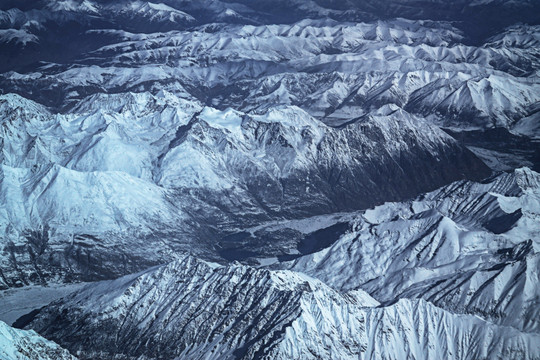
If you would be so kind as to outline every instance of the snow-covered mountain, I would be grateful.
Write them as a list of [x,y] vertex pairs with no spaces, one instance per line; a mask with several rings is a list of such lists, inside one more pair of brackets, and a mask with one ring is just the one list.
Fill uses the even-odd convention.
[[392,305],[382,306],[361,290],[340,293],[321,282],[300,273],[257,269],[240,265],[220,266],[187,256],[166,266],[139,274],[90,286],[41,310],[28,325],[76,353],[82,358],[113,358],[118,355],[125,358],[244,359],[262,358],[275,359],[406,359],[410,358],[425,359],[436,357],[443,353],[454,359],[498,358],[505,359],[537,359],[540,355],[540,335],[523,333],[511,327],[498,326],[471,315],[454,315],[422,300],[401,300]]
[[455,359],[497,358],[534,359],[540,357],[538,317],[540,298],[538,282],[538,204],[540,200],[540,174],[525,168],[510,174],[502,174],[482,183],[461,181],[424,195],[413,201],[381,205],[360,213],[351,230],[325,250],[274,266],[287,267],[293,270],[271,270],[235,264],[225,266],[199,260],[192,256],[183,256],[168,265],[118,279],[90,285],[18,321],[18,325],[34,329],[84,358],[112,358],[116,356],[158,358],[278,358],[404,359],[408,358],[429,359],[444,353]]
[[[218,248],[216,241],[236,229],[282,218],[293,219],[339,211],[365,208],[389,200],[400,200],[464,177],[479,179],[489,174],[487,167],[472,154],[439,128],[394,106],[385,106],[340,128],[330,127],[295,106],[277,106],[261,114],[250,114],[230,109],[222,111],[163,91],[158,94],[136,93],[92,96],[68,113],[56,114],[30,100],[11,94],[0,97],[3,149],[1,192],[3,197],[0,229],[5,237],[1,283],[3,287],[71,278],[93,280],[122,275],[173,259],[175,250],[189,250],[207,257],[236,258],[229,251]],[[282,248],[268,248],[267,241],[260,239],[250,245],[251,256],[285,255],[294,242],[285,243]],[[418,164],[429,167],[431,172],[418,171]]]
[[55,343],[40,336],[33,330],[21,330],[13,328],[0,321],[0,358],[8,360],[77,360],[67,350],[63,349]]
[[[5,0],[0,2],[0,269],[0,315],[20,316],[22,310],[71,294],[19,318],[13,326],[30,328],[82,358],[139,359],[515,359],[540,359],[539,287],[540,185],[540,0],[198,0],[129,1],[125,0]],[[0,358],[48,356],[42,345],[69,359],[68,353],[30,333],[0,325]],[[82,281],[95,282],[72,294]],[[16,303],[20,296],[18,309],[2,309]],[[41,293],[41,299],[23,299]]]
[[[328,122],[342,121],[386,104],[395,104],[447,126],[469,129],[492,127],[512,128],[516,120],[536,112],[531,105],[538,101],[539,85],[535,71],[538,67],[537,27],[523,26],[508,29],[479,47],[465,45],[460,31],[447,23],[400,20],[357,24],[333,22],[329,20],[305,20],[291,25],[206,25],[190,31],[143,34],[110,29],[92,30],[88,34],[112,39],[113,43],[83,54],[70,65],[48,64],[25,74],[14,72],[6,73],[1,79],[4,88],[28,95],[43,103],[64,106],[66,101],[78,100],[94,92],[167,88],[174,92],[187,91],[204,102],[223,109],[229,106],[242,110],[264,110],[273,104],[297,105]],[[52,87],[67,97],[51,96]],[[532,47],[507,39],[515,37]]]
[[540,201],[540,175],[525,168],[516,170],[513,174],[502,174],[484,183],[458,182],[409,202],[385,204],[366,211],[353,222],[352,229],[331,246],[319,252],[299,258],[289,268],[317,277],[329,285],[344,291],[360,288],[369,292],[374,298],[383,303],[393,303],[399,298],[422,298],[452,312],[475,314],[498,324],[509,326],[528,332],[540,333],[539,313],[540,305],[539,277],[540,259],[538,254],[540,229],[538,205]]
[[[94,93],[149,92],[154,94],[162,90],[195,98],[204,104],[224,110],[230,107],[245,112],[264,112],[276,105],[296,105],[331,126],[339,125],[389,104],[396,105],[439,126],[452,129],[452,136],[480,136],[484,141],[466,140],[467,145],[482,145],[474,152],[501,171],[525,165],[538,169],[538,127],[523,119],[537,118],[540,89],[538,78],[538,21],[509,23],[507,28],[499,26],[511,18],[511,9],[520,9],[523,20],[538,1],[494,2],[487,4],[466,1],[448,4],[454,21],[438,21],[433,10],[404,19],[381,18],[378,4],[371,4],[361,11],[362,3],[347,4],[349,16],[334,2],[297,1],[274,4],[207,2],[171,2],[157,4],[145,2],[73,1],[46,2],[29,9],[5,9],[0,16],[0,40],[5,68],[0,77],[0,86],[5,94],[13,92],[65,112]],[[469,24],[461,18],[464,9],[473,8],[480,14],[483,7],[491,9],[503,7],[506,15],[496,21],[486,19]],[[442,2],[411,2],[391,1],[384,5],[390,13],[395,6],[411,9],[441,7]],[[490,34],[472,41],[470,27],[483,29]],[[277,21],[273,12],[288,9],[291,18]],[[517,149],[508,149],[514,135],[519,137]],[[484,131],[498,129],[498,137]],[[58,31],[70,27],[69,35]],[[494,156],[505,160],[494,162]]]

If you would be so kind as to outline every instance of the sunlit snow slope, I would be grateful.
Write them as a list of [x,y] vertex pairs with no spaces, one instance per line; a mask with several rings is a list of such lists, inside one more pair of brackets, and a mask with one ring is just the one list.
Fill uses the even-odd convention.
[[47,340],[40,336],[35,331],[29,330],[23,330],[15,329],[0,321],[0,359],[11,360],[75,360],[76,358],[70,355],[68,351],[62,348],[55,343]]
[[539,281],[540,258],[538,254],[540,225],[540,175],[525,168],[510,174],[502,174],[483,183],[458,182],[408,202],[385,204],[366,211],[353,221],[352,230],[346,233],[330,247],[292,262],[290,268],[317,277],[332,287],[346,291],[361,288],[383,303],[392,303],[398,298],[422,298],[452,312],[475,314],[498,324],[514,327],[523,331],[539,333],[540,290]]
[[436,126],[393,105],[384,106],[339,128],[329,126],[295,106],[276,106],[258,114],[208,107],[195,100],[182,98],[164,90],[153,96],[147,92],[92,96],[67,113],[56,113],[35,102],[14,94],[0,96],[1,135],[3,152],[0,185],[0,233],[4,236],[0,283],[4,287],[52,281],[91,280],[115,277],[174,259],[175,252],[188,250],[209,258],[239,258],[284,255],[294,243],[285,241],[282,248],[268,246],[271,240],[259,239],[252,241],[250,253],[238,255],[217,243],[223,236],[239,228],[256,225],[260,222],[286,218],[293,219],[345,210],[362,209],[387,200],[400,200],[464,177],[479,179],[489,174],[488,168],[466,148]]
[[523,333],[511,327],[496,325],[470,315],[455,315],[422,300],[400,300],[392,305],[380,307],[377,302],[361,290],[340,293],[321,282],[298,272],[260,270],[240,265],[222,266],[203,262],[188,256],[168,265],[148,272],[90,286],[41,310],[28,326],[79,354],[80,358],[113,358],[117,353],[127,357],[203,359],[251,359],[256,358],[279,359],[410,359],[427,359],[446,354],[453,359],[534,359],[540,356],[540,335]]

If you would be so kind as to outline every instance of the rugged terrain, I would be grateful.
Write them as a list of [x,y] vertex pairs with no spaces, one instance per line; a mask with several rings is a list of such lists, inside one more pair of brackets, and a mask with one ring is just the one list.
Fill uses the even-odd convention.
[[400,300],[391,306],[379,307],[378,302],[359,289],[343,294],[314,279],[296,272],[259,270],[241,265],[221,266],[186,257],[159,269],[89,287],[40,311],[28,326],[59,342],[82,358],[111,358],[117,354],[132,358],[143,356],[148,358],[223,359],[250,359],[254,358],[291,359],[372,358],[397,359],[438,357],[442,352],[456,359],[496,358],[505,359],[531,359],[540,357],[540,333],[521,333],[514,328],[492,324],[473,316],[455,315],[422,300]]
[[382,303],[391,303],[400,298],[422,298],[452,312],[476,314],[498,324],[510,326],[529,332],[539,333],[540,290],[538,272],[540,259],[538,255],[540,230],[538,205],[540,201],[540,175],[527,169],[518,169],[512,174],[502,174],[483,183],[458,182],[409,202],[385,204],[366,211],[353,220],[349,231],[345,233],[331,246],[321,251],[300,258],[291,263],[290,268],[319,278],[329,285],[344,291],[360,288],[368,292]]
[[40,336],[34,331],[21,330],[15,329],[0,321],[0,358],[12,360],[75,360],[76,358],[69,354],[67,350],[63,349],[55,343]]
[[16,325],[34,329],[83,358],[111,358],[118,354],[131,358],[146,356],[150,358],[336,358],[429,358],[443,352],[457,359],[497,358],[534,359],[540,357],[538,312],[540,307],[538,246],[540,187],[540,175],[525,168],[510,174],[501,174],[482,183],[460,181],[411,201],[385,204],[365,211],[342,215],[327,222],[349,220],[349,227],[333,245],[310,255],[301,256],[294,260],[255,268],[237,263],[225,266],[184,255],[172,263],[137,274],[88,286],[19,320]]
[[[41,105],[15,95],[5,95],[2,100],[4,153],[1,190],[4,195],[2,229],[5,239],[2,281],[5,286],[71,279],[88,280],[118,276],[172,259],[178,250],[188,250],[210,257],[245,258],[249,255],[283,255],[295,243],[272,246],[262,239],[251,243],[249,252],[236,254],[230,245],[216,246],[217,241],[235,229],[283,218],[293,219],[339,211],[365,208],[384,201],[406,198],[463,177],[478,179],[489,174],[488,168],[468,150],[440,129],[390,104],[341,128],[330,127],[295,106],[277,106],[262,114],[248,114],[233,110],[222,111],[161,92],[154,96],[147,93],[95,96],[74,111],[63,114],[51,113]],[[430,172],[421,171],[418,164],[429,166]]]
[[[0,3],[0,289],[0,306],[13,304],[21,287],[54,299],[85,282],[97,282],[20,318],[14,325],[35,330],[82,358],[386,358],[433,358],[444,354],[457,359],[498,358],[540,358],[539,340],[540,124],[540,2],[536,0],[398,0],[370,1],[298,0],[290,1],[206,0],[202,1],[10,0]],[[33,340],[34,334],[7,328],[3,333]]]

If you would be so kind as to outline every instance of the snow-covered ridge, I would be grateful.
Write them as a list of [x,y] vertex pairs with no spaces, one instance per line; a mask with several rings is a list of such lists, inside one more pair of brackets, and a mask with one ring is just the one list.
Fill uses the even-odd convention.
[[167,20],[172,23],[184,21],[187,22],[194,22],[195,20],[191,15],[162,3],[156,3],[141,1],[131,1],[125,7],[125,4],[121,4],[117,7],[112,6],[106,7],[101,11],[105,12],[117,10],[121,14],[125,14],[129,16],[134,16],[133,13],[147,18],[152,21],[160,21]]
[[372,308],[377,303],[361,290],[343,294],[314,279],[295,272],[259,270],[240,265],[218,266],[187,256],[169,265],[140,274],[90,286],[41,310],[28,326],[59,342],[84,358],[93,358],[97,349],[104,360],[119,355],[131,357],[203,359],[256,358],[288,359],[293,358],[312,359],[323,358],[360,359],[381,358],[404,359],[412,357],[426,359],[445,353],[456,359],[475,359],[494,355],[514,359],[536,359],[540,354],[538,335],[520,333],[515,329],[493,325],[473,316],[451,314],[421,300],[402,300],[391,306]]
[[462,129],[479,129],[495,127],[512,128],[519,119],[536,113],[532,104],[539,101],[538,63],[537,26],[515,26],[490,39],[480,47],[462,44],[462,33],[448,24],[398,19],[365,23],[339,23],[334,21],[304,20],[288,25],[226,25],[204,26],[184,31],[134,33],[119,29],[90,29],[84,36],[107,38],[106,45],[81,54],[69,65],[49,64],[26,73],[7,72],[0,77],[3,87],[11,91],[28,94],[27,87],[42,89],[39,93],[32,92],[38,101],[51,103],[48,95],[52,85],[63,93],[63,100],[53,104],[63,108],[89,94],[127,89],[138,91],[167,89],[178,94],[187,94],[223,109],[230,107],[245,111],[266,111],[271,104],[296,105],[329,123],[340,122],[387,104],[395,104],[413,113],[429,117],[440,125]]
[[[7,288],[12,297],[0,296],[0,312],[14,317],[22,309],[41,307],[46,301],[27,298],[49,286],[47,299],[61,299],[18,319],[15,325],[31,328],[84,359],[439,359],[540,359],[540,241],[540,42],[540,2],[536,0],[234,0],[49,0],[32,1],[0,0],[0,291]],[[60,358],[70,354],[33,334],[0,325],[0,357],[48,357],[41,344]],[[64,298],[50,284],[74,286]],[[17,297],[28,297],[9,310]]]
[[[17,95],[9,94],[0,96],[1,134],[3,152],[0,189],[4,201],[0,215],[0,230],[11,240],[1,246],[12,256],[4,270],[4,284],[42,282],[66,272],[80,273],[87,265],[81,252],[104,259],[112,255],[110,249],[119,245],[123,252],[114,255],[130,259],[134,255],[129,243],[139,243],[137,254],[152,250],[143,265],[127,259],[128,267],[112,267],[117,271],[133,271],[174,256],[174,252],[198,241],[197,251],[215,254],[220,251],[214,237],[230,228],[257,224],[262,219],[298,218],[342,210],[361,209],[383,201],[416,195],[426,187],[431,189],[462,177],[481,178],[489,173],[484,165],[443,131],[394,106],[386,106],[341,128],[329,127],[296,106],[276,106],[264,112],[250,114],[230,109],[222,111],[164,91],[154,95],[148,93],[96,94],[64,114],[54,113],[43,106]],[[414,163],[423,163],[438,171],[430,175],[417,173]],[[92,270],[89,280],[101,271],[111,275],[107,259],[103,266]],[[395,182],[383,189],[376,185],[381,175]],[[50,253],[60,253],[52,269],[45,259]],[[41,269],[30,280],[25,266]],[[257,252],[267,251],[261,242]]]
[[[283,271],[273,272],[236,265],[226,267],[205,263],[188,256],[171,264],[135,277],[123,278],[89,287],[56,305],[66,309],[75,304],[80,304],[69,310],[70,314],[63,323],[57,322],[58,330],[72,332],[73,339],[87,337],[89,347],[73,344],[72,351],[82,351],[83,357],[92,357],[92,346],[99,347],[103,358],[112,358],[116,353],[131,356],[199,358],[205,357],[218,359],[268,357],[276,358],[317,357],[352,357],[366,341],[362,338],[363,314],[353,311],[360,296],[345,298],[317,281],[299,274]],[[57,308],[49,307],[29,326],[52,330],[46,336],[62,338],[62,334],[55,332],[47,323]],[[88,318],[79,331],[70,330],[70,321],[81,316]]]
[[540,332],[538,320],[540,299],[538,273],[540,266],[539,245],[538,206],[540,199],[539,174],[527,169],[517,169],[514,174],[503,174],[485,183],[458,182],[409,202],[385,204],[366,211],[356,222],[352,231],[343,235],[335,244],[323,251],[297,259],[290,268],[319,278],[335,288],[345,290],[359,288],[367,291],[381,302],[393,302],[396,298],[423,298],[450,311],[476,314],[495,323],[514,327],[527,332]]
[[18,30],[19,29],[0,29],[0,42],[20,44],[24,46],[30,43],[36,43],[39,41],[38,37],[34,35],[26,30],[22,29]]
[[67,23],[71,21],[77,21],[89,23],[98,19],[102,21],[117,22],[121,23],[125,21],[140,22],[146,21],[149,24],[160,24],[165,27],[173,24],[180,25],[184,25],[195,22],[195,18],[187,13],[175,8],[161,2],[135,1],[129,1],[99,2],[88,0],[67,0],[55,1],[44,1],[44,7],[38,8],[23,12],[16,8],[0,12],[0,24],[4,26],[8,24],[12,26],[16,27],[25,22],[35,22],[41,26],[45,26],[47,21],[53,21],[61,23]]

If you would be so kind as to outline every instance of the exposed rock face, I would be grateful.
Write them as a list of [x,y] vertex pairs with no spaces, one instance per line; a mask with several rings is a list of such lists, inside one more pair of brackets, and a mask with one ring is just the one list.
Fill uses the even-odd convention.
[[301,274],[289,271],[271,271],[238,265],[224,266],[203,262],[189,256],[165,266],[140,274],[90,286],[41,310],[28,326],[57,341],[83,358],[144,357],[148,358],[223,359],[246,359],[261,358],[284,359],[296,358],[309,359],[331,358],[352,359],[386,358],[390,359],[429,358],[445,352],[455,359],[500,358],[533,359],[540,356],[539,335],[522,333],[513,328],[494,325],[473,316],[454,315],[422,300],[402,300],[387,307],[375,307],[378,303],[361,290],[344,293],[337,292],[323,283]]
[[[207,257],[232,256],[216,248],[216,241],[231,230],[277,219],[293,219],[339,211],[365,208],[384,201],[402,199],[464,177],[478,179],[488,175],[488,168],[470,152],[438,128],[393,106],[388,106],[339,128],[329,127],[296,107],[275,107],[262,114],[247,114],[232,110],[221,111],[163,92],[154,97],[148,93],[96,96],[68,114],[53,114],[38,104],[15,95],[2,97],[3,176],[0,189],[4,200],[1,224],[4,237],[1,285],[9,286],[60,280],[92,280],[115,277],[174,259],[174,251],[189,250]],[[281,255],[295,243],[284,244],[282,249],[269,249],[266,241],[256,240],[251,243],[250,256]]]
[[[50,284],[47,300],[61,298],[54,290],[74,281],[98,282],[20,318],[15,324],[33,329],[85,359],[483,359],[540,359],[539,239],[540,235],[540,0],[201,0],[195,1],[61,0],[22,1],[4,0],[0,2],[0,292],[9,288],[11,305],[23,292],[13,288],[33,285],[36,294]],[[33,334],[0,325],[0,357],[71,358],[67,352]]]
[[[483,26],[497,32],[474,42],[465,23],[446,22],[443,18],[461,19],[470,9],[505,8],[507,21],[512,11],[527,15],[534,3],[452,3],[443,14],[431,6],[399,2],[384,3],[388,14],[381,18],[379,4],[325,2],[235,3],[216,1],[197,4],[173,2],[71,1],[5,5],[0,12],[0,46],[9,57],[1,76],[2,164],[0,189],[4,207],[0,217],[0,287],[7,287],[52,281],[95,280],[116,277],[175,259],[178,251],[188,250],[207,259],[245,260],[292,255],[303,235],[272,234],[262,237],[230,237],[262,222],[299,219],[324,214],[362,209],[388,201],[404,200],[459,179],[478,180],[490,174],[478,156],[495,170],[508,170],[525,165],[534,169],[538,163],[537,104],[540,92],[538,80],[538,26],[532,22],[503,29],[490,17]],[[409,19],[390,19],[395,12],[408,14]],[[447,134],[467,144],[468,149]]]
[[540,199],[540,175],[524,167],[511,174],[502,174],[484,183],[458,182],[409,202],[385,204],[366,211],[354,221],[353,230],[346,233],[330,247],[292,262],[290,268],[317,277],[331,286],[344,291],[361,287],[383,303],[394,302],[396,298],[422,298],[452,312],[476,314],[495,323],[516,328],[522,331],[540,333],[540,325],[538,321],[540,298],[538,272],[540,268],[539,245],[538,206]]

